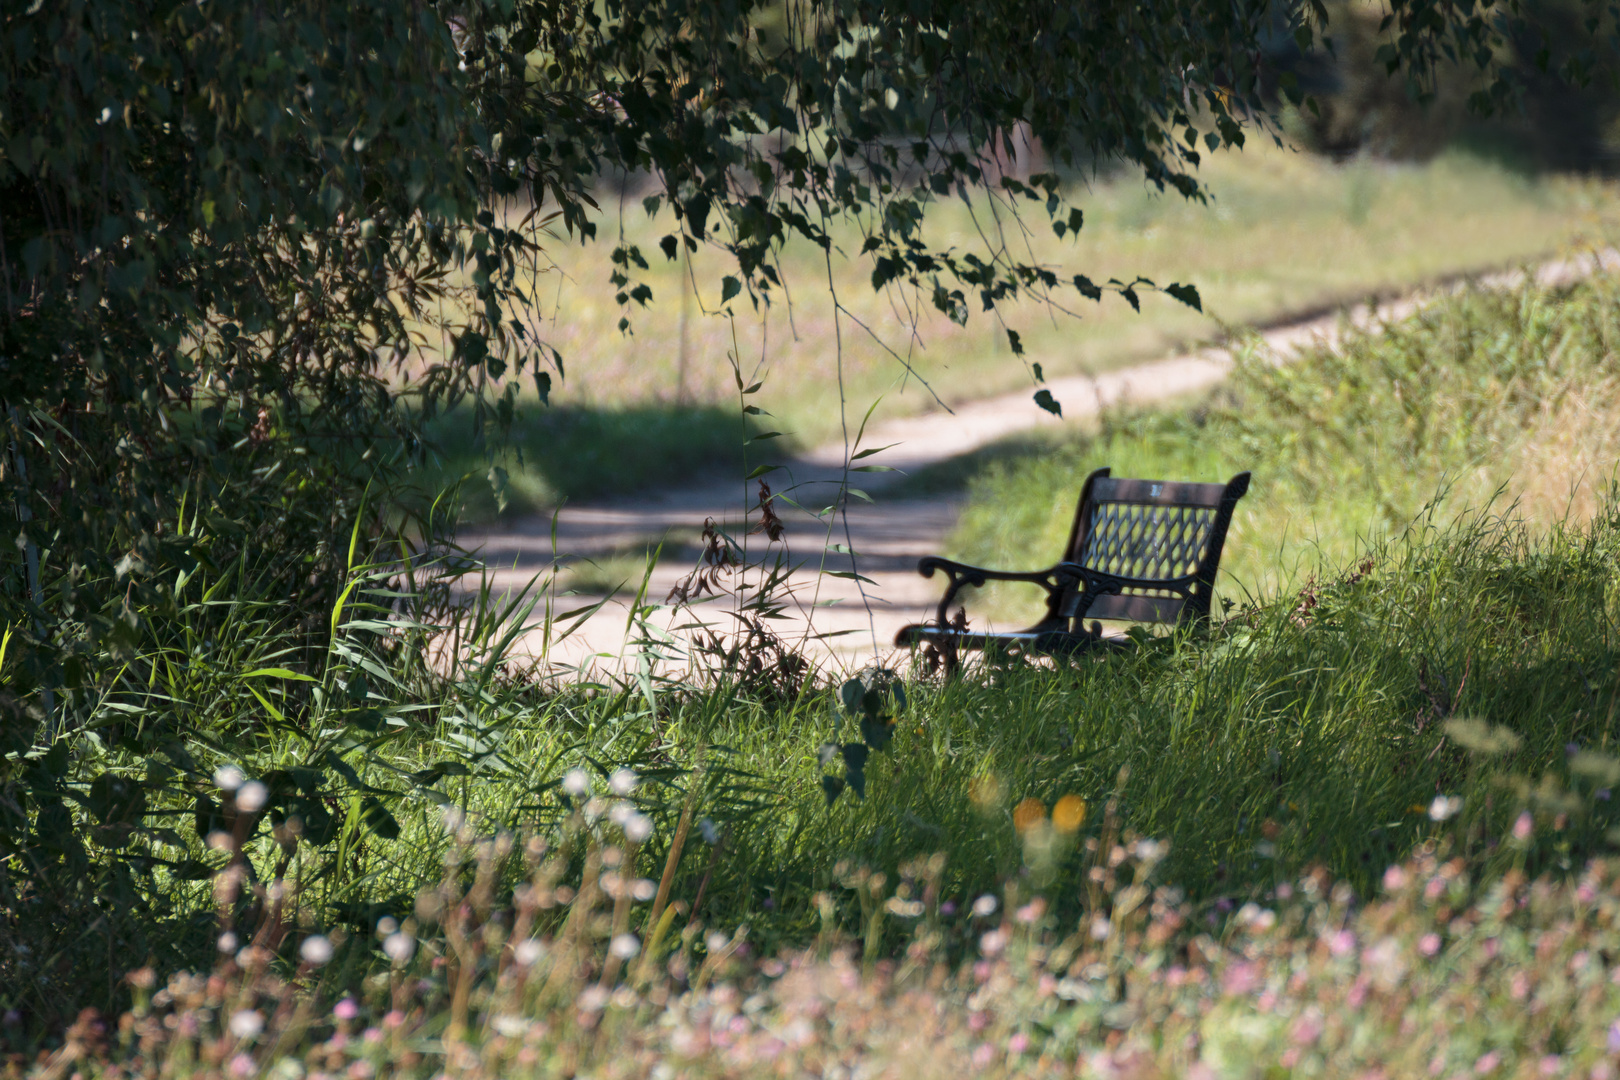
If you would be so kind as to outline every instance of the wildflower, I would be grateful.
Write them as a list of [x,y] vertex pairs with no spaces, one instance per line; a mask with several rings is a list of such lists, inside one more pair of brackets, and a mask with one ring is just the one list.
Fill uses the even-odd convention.
[[232,1014],[228,1025],[231,1033],[239,1039],[245,1040],[254,1037],[262,1031],[264,1023],[263,1016],[258,1011],[250,1009],[243,1009]]
[[954,916],[957,910],[957,904],[953,901],[947,900],[940,904],[939,910],[941,915],[948,918]]
[[582,768],[576,767],[569,770],[565,775],[561,784],[563,790],[569,795],[577,798],[582,797],[590,790],[589,774]]
[[1029,797],[1020,802],[1013,812],[1013,824],[1018,832],[1023,833],[1046,820],[1046,806],[1039,798]]
[[601,1012],[606,1006],[610,997],[609,993],[605,988],[593,985],[585,989],[579,996],[577,1000],[577,1005],[580,1010],[587,1013]]
[[[632,895],[636,901],[646,902],[655,898],[657,891],[657,885],[651,879],[639,878],[632,884]],[[768,909],[775,906],[767,897],[766,905]]]
[[233,1056],[227,1067],[230,1076],[235,1080],[245,1080],[253,1075],[257,1068],[250,1055],[243,1053],[239,1053]]
[[1475,1062],[1474,1071],[1476,1075],[1483,1076],[1495,1070],[1500,1063],[1500,1054],[1493,1050],[1483,1055]]
[[1386,869],[1383,878],[1383,886],[1387,892],[1395,893],[1403,889],[1408,882],[1408,876],[1404,869],[1398,865],[1392,865]]
[[1426,957],[1432,957],[1439,951],[1441,943],[1440,936],[1432,931],[1423,935],[1420,939],[1418,945],[1419,952]]
[[359,1007],[353,998],[345,997],[336,1004],[333,1009],[333,1014],[337,1019],[345,1021],[354,1020],[359,1014]]
[[709,953],[714,953],[724,948],[728,943],[727,936],[717,930],[708,934],[705,940],[705,944]]
[[235,802],[238,808],[249,813],[257,812],[263,808],[268,800],[269,793],[267,788],[261,781],[253,780],[242,784],[236,790]]
[[236,934],[227,931],[221,934],[217,942],[217,948],[220,953],[225,954],[233,953],[237,950],[239,942]]
[[639,951],[640,947],[639,940],[633,933],[623,933],[614,937],[610,945],[610,950],[613,955],[621,960],[628,960],[634,957]]
[[644,814],[637,812],[629,816],[627,820],[622,823],[622,827],[627,840],[636,843],[643,842],[653,834],[653,824],[651,818]]
[[1462,809],[1462,801],[1460,797],[1440,795],[1435,797],[1428,810],[1429,817],[1436,822],[1443,822],[1456,815]]
[[993,895],[987,893],[979,897],[972,906],[973,915],[983,918],[994,914],[998,906],[998,899]]
[[1608,1049],[1610,1053],[1620,1053],[1620,1019],[1610,1024],[1608,1031],[1607,1040]]
[[213,775],[214,784],[221,790],[229,793],[237,791],[246,781],[246,777],[240,769],[234,766],[228,765],[217,768]]
[[333,955],[333,947],[329,939],[321,935],[312,935],[305,938],[300,947],[300,955],[303,961],[314,967],[319,967],[330,961]]
[[1335,957],[1343,957],[1350,954],[1355,950],[1356,942],[1354,932],[1347,930],[1341,930],[1329,936],[1328,941],[1328,947],[1331,954]]
[[614,794],[621,796],[628,796],[635,790],[639,783],[639,776],[632,770],[625,767],[620,767],[613,772],[609,779],[609,787]]
[[1015,914],[1015,918],[1019,923],[1027,925],[1035,923],[1044,912],[1046,906],[1044,900],[1038,897],[1029,903],[1018,908]]
[[1013,1034],[1008,1043],[1008,1051],[1010,1055],[1017,1056],[1022,1055],[1029,1046],[1029,1038],[1024,1032],[1020,1031]]
[[383,951],[395,965],[402,965],[408,961],[414,953],[416,945],[415,939],[409,934],[404,932],[395,932],[385,939],[383,945]]
[[1069,793],[1060,798],[1054,806],[1052,812],[1052,821],[1055,828],[1062,832],[1071,833],[1078,831],[1085,821],[1087,814],[1087,804],[1081,797]]
[[1532,815],[1527,811],[1523,811],[1518,816],[1512,830],[1515,839],[1522,842],[1529,840],[1533,834],[1534,824]]
[[1549,1078],[1556,1076],[1562,1069],[1563,1061],[1560,1055],[1554,1054],[1543,1055],[1538,1064],[1537,1071],[1540,1076]]
[[979,1045],[973,1052],[972,1060],[975,1067],[982,1069],[988,1067],[994,1059],[995,1053],[994,1048],[987,1042]]
[[999,954],[1005,947],[1007,943],[1007,935],[998,929],[983,934],[980,941],[980,949],[982,954],[987,957],[993,957]]
[[391,1029],[400,1027],[405,1021],[405,1013],[395,1008],[386,1014],[383,1021],[386,1026]]

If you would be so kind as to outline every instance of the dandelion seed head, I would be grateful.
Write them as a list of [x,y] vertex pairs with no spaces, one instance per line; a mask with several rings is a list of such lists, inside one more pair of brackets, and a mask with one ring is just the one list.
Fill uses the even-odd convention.
[[640,843],[651,837],[653,830],[653,823],[650,817],[636,811],[622,825],[627,840],[636,843]]
[[333,955],[333,947],[331,941],[325,936],[316,934],[305,938],[300,947],[300,955],[303,961],[315,967],[323,965],[330,961]]
[[613,793],[622,797],[632,794],[639,784],[639,776],[632,770],[624,766],[615,770],[609,778],[609,786]]
[[580,767],[573,767],[564,775],[561,786],[564,792],[576,798],[584,796],[590,789],[590,778],[586,770]]
[[404,932],[396,932],[386,937],[383,943],[383,951],[395,965],[402,965],[408,961],[414,953],[416,946],[416,942],[413,936]]
[[267,787],[261,781],[251,780],[240,785],[236,790],[235,801],[238,808],[249,813],[253,813],[263,809],[267,802],[269,793]]

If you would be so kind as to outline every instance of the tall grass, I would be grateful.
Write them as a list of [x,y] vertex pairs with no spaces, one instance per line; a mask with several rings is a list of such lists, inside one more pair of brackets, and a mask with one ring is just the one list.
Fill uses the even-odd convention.
[[[238,969],[304,982],[295,942],[318,931],[348,938],[330,986],[362,989],[410,1018],[469,1025],[511,967],[502,941],[527,904],[535,933],[597,951],[546,1016],[575,1018],[593,985],[612,1003],[633,957],[607,960],[597,946],[627,932],[681,952],[694,988],[743,943],[765,957],[856,938],[865,967],[912,956],[914,903],[962,912],[987,892],[1042,898],[1029,922],[1086,928],[1132,881],[1113,851],[1146,850],[1182,921],[1263,903],[1316,867],[1359,896],[1373,895],[1391,863],[1450,844],[1430,878],[1571,875],[1613,842],[1616,725],[1620,696],[1620,500],[1604,486],[1553,525],[1475,496],[1529,460],[1576,475],[1567,437],[1568,402],[1606,403],[1613,283],[1600,280],[1567,292],[1470,296],[1287,369],[1248,364],[1232,402],[1201,414],[1116,426],[1089,445],[1010,465],[974,490],[1013,513],[1017,484],[1046,497],[1053,522],[1069,510],[1050,490],[1107,451],[1120,471],[1182,476],[1254,467],[1258,483],[1231,543],[1232,566],[1262,567],[1295,515],[1316,514],[1321,562],[1291,588],[1260,587],[1213,626],[1070,664],[986,667],[945,683],[912,676],[888,745],[865,762],[865,793],[827,800],[821,777],[858,728],[828,685],[752,680],[743,661],[699,677],[663,667],[643,593],[630,617],[641,650],[618,678],[557,679],[510,651],[526,623],[566,632],[568,601],[543,577],[525,599],[500,603],[485,588],[457,607],[447,578],[465,571],[455,550],[369,547],[355,531],[338,606],[285,619],[255,588],[251,562],[197,566],[135,635],[87,656],[89,693],[73,696],[72,734],[16,764],[31,793],[0,867],[0,1008],[14,1011],[20,1031],[62,1030],[80,1004],[127,1002],[124,970],[208,967],[224,931]],[[441,923],[440,965],[390,977],[371,949],[412,921]],[[348,1046],[393,1045],[323,1015],[303,1017],[330,1069],[352,1067]],[[240,985],[179,983],[168,1000],[221,1011]],[[949,968],[989,925],[964,921],[940,939]],[[1423,503],[1428,482],[1453,475],[1457,503]],[[226,1043],[190,1044],[209,1068],[235,1060]],[[1400,463],[1400,472],[1350,459],[1345,441]],[[416,1068],[403,1042],[370,1066]],[[23,787],[7,784],[4,808],[13,824]],[[306,1000],[288,989],[287,1024]],[[661,915],[636,906],[650,886]],[[577,917],[566,896],[595,897]],[[1538,842],[1517,837],[1526,814]]]
[[[967,478],[971,499],[951,544],[958,555],[985,565],[1046,565],[1057,558],[1070,524],[1080,480],[1093,468],[1110,464],[1115,475],[1215,479],[1252,469],[1256,482],[1235,515],[1216,591],[1232,601],[1267,595],[1352,565],[1365,545],[1399,533],[1412,523],[1484,508],[1542,526],[1559,521],[1575,524],[1594,514],[1620,463],[1620,281],[1606,275],[1566,289],[1472,290],[1444,299],[1410,319],[1368,331],[1347,330],[1340,346],[1312,349],[1280,367],[1257,344],[1240,350],[1238,369],[1226,388],[1203,404],[1173,412],[1108,418],[1102,431],[1065,442],[1044,441],[989,450],[982,470],[960,462],[951,471]],[[1002,589],[989,606],[1009,620],[1029,615],[1031,600]]]

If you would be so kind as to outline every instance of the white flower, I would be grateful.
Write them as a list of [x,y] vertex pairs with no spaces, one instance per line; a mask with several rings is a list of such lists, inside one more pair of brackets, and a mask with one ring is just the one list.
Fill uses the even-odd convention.
[[1461,797],[1438,795],[1432,802],[1428,812],[1431,819],[1436,822],[1442,822],[1456,815],[1461,810],[1463,803]]
[[492,1024],[497,1033],[508,1038],[515,1038],[525,1033],[528,1029],[528,1022],[520,1016],[503,1014],[495,1017]]
[[321,935],[311,935],[304,940],[300,947],[300,956],[304,961],[312,966],[317,967],[325,964],[331,960],[333,955],[333,947],[329,939]]
[[643,902],[652,900],[657,894],[657,885],[651,879],[641,878],[633,882],[632,891],[633,898]]
[[578,1009],[588,1013],[598,1012],[606,1007],[610,996],[607,990],[599,986],[592,986],[587,988],[582,992],[577,1000]]
[[620,960],[628,960],[632,958],[639,952],[640,946],[638,938],[634,934],[624,933],[614,937],[610,946],[611,953]]
[[972,906],[972,911],[975,916],[982,917],[987,917],[995,913],[998,907],[998,899],[993,895],[987,893],[979,897]]
[[628,768],[622,767],[615,770],[609,778],[609,786],[613,793],[620,796],[628,796],[635,790],[639,783],[639,777],[634,771]]
[[632,814],[622,825],[626,837],[630,842],[639,843],[650,837],[653,831],[653,823],[649,817],[638,812]]
[[1098,916],[1091,921],[1090,934],[1093,939],[1099,941],[1106,940],[1110,935],[1112,928],[1110,921],[1106,917]]
[[561,785],[564,792],[576,798],[584,796],[590,790],[590,781],[588,773],[582,768],[576,767],[571,769],[565,774]]
[[516,963],[525,967],[533,966],[543,958],[545,953],[545,946],[537,939],[526,939],[518,944],[514,949],[513,956]]
[[622,827],[636,811],[634,805],[626,801],[620,800],[613,803],[609,812],[609,818],[613,823]]
[[258,1034],[263,1028],[263,1017],[257,1010],[245,1009],[233,1013],[229,1021],[229,1028],[233,1035],[240,1039],[248,1039]]
[[225,954],[230,954],[235,952],[238,947],[238,940],[237,935],[228,931],[220,935],[217,944],[218,951]]
[[234,766],[227,765],[217,768],[212,778],[216,786],[224,792],[234,792],[244,784],[246,778],[242,771]]
[[261,781],[253,780],[240,784],[236,791],[235,805],[241,810],[252,813],[261,810],[268,800],[268,789]]
[[729,940],[726,935],[717,931],[715,931],[706,936],[705,942],[708,952],[713,953],[717,952],[722,949],[727,945]]
[[395,932],[387,937],[383,943],[383,951],[395,965],[402,965],[410,959],[416,947],[415,939],[410,934],[403,932]]

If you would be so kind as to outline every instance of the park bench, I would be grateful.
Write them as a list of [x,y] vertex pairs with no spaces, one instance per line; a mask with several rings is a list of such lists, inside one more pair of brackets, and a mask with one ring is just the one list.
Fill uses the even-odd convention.
[[[1181,625],[1207,618],[1222,548],[1236,503],[1247,492],[1251,474],[1242,472],[1225,484],[1116,479],[1106,467],[1092,472],[1083,485],[1063,560],[1047,569],[1029,572],[994,571],[932,556],[921,559],[917,569],[926,578],[942,570],[949,580],[934,622],[907,626],[896,635],[897,646],[933,645],[952,669],[961,650],[990,650],[1049,655],[1073,654],[1104,642],[1100,620]],[[969,632],[961,615],[952,624],[948,610],[962,587],[981,587],[991,581],[1029,582],[1047,589],[1047,610],[1044,619],[1027,629],[1009,633]]]

